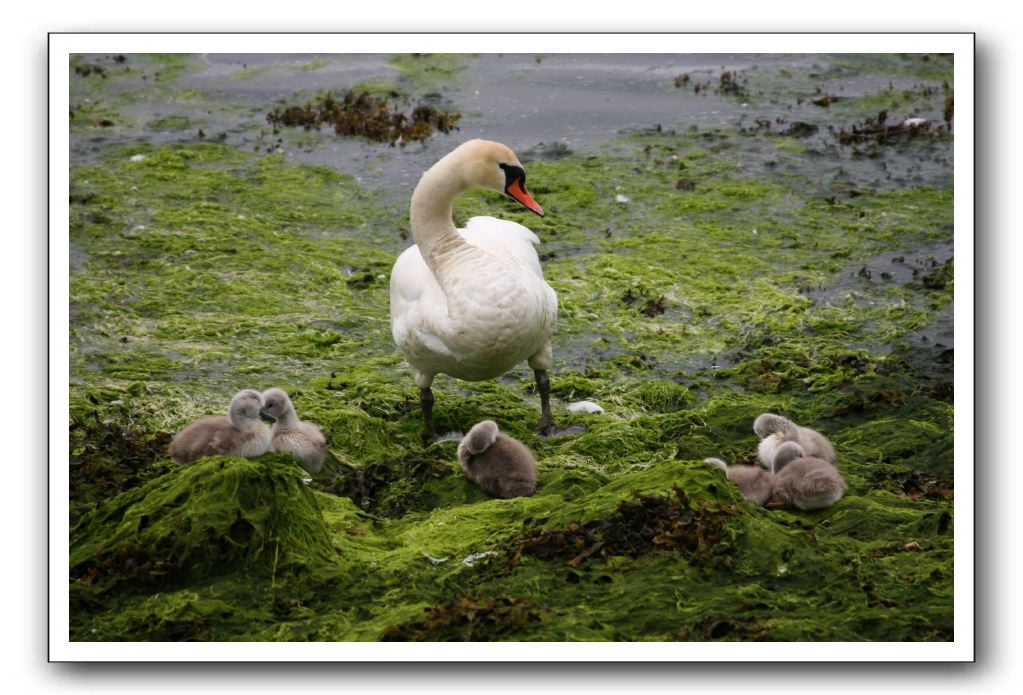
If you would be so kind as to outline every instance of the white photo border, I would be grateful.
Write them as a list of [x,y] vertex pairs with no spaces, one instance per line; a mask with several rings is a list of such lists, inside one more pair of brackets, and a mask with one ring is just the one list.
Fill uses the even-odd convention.
[[[975,660],[974,334],[975,36],[969,33],[339,33],[53,33],[49,35],[49,513],[49,661],[98,662],[614,662],[967,662]],[[956,101],[954,155],[954,209],[956,272],[954,311],[956,357],[954,369],[955,409],[954,641],[941,643],[690,643],[400,643],[173,643],[73,642],[69,640],[68,503],[69,496],[67,428],[69,369],[68,331],[69,269],[69,57],[81,53],[386,53],[390,52],[535,53],[949,53],[954,54]]]

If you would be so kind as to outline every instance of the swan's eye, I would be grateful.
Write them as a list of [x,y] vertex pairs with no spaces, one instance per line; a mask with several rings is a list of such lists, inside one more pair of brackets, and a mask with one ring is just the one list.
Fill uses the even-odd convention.
[[499,163],[499,167],[504,171],[506,180],[505,187],[506,193],[517,180],[520,184],[524,188],[526,179],[524,170],[520,166],[504,163]]

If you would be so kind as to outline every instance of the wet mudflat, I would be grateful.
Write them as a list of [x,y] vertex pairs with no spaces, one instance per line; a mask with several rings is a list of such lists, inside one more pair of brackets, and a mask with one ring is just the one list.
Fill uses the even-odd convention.
[[[225,55],[88,55],[71,61],[70,385],[72,638],[109,640],[504,639],[944,640],[952,638],[953,412],[952,64],[947,56],[568,55]],[[550,214],[541,220],[490,193],[470,192],[456,204],[456,222],[484,213],[521,221],[539,234],[545,275],[560,297],[552,384],[559,425],[585,425],[585,433],[545,441],[532,432],[540,409],[526,365],[493,382],[469,384],[441,377],[435,385],[438,428],[462,431],[488,417],[532,448],[540,464],[540,488],[531,499],[491,500],[464,479],[457,467],[454,442],[424,444],[414,385],[391,340],[387,316],[387,277],[397,253],[409,244],[407,200],[422,170],[470,136],[501,140],[516,150],[528,170],[531,192]],[[198,416],[223,411],[235,390],[285,386],[303,417],[321,425],[345,473],[303,485],[301,468],[283,456],[176,465],[163,454],[168,436]],[[754,461],[753,418],[765,411],[781,412],[828,435],[850,490],[835,506],[816,513],[751,507],[703,457]],[[271,123],[266,115],[349,91],[369,94],[406,113],[418,105],[458,115],[454,131],[393,143]],[[568,414],[565,405],[585,398],[602,404],[603,414]]]

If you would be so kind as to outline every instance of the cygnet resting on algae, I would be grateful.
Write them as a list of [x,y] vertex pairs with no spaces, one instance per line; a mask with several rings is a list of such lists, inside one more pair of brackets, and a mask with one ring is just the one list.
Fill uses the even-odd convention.
[[314,475],[320,471],[327,456],[326,439],[318,427],[312,423],[300,420],[288,394],[280,388],[270,388],[262,394],[264,405],[261,415],[273,421],[272,440],[270,447],[272,451],[292,454],[304,470]]
[[262,396],[255,390],[243,390],[234,396],[229,407],[229,416],[212,416],[201,419],[191,424],[175,436],[168,448],[170,456],[180,463],[189,463],[206,456],[223,455],[251,458],[262,455],[269,450],[271,439],[270,429],[260,421],[260,411],[263,405]]
[[844,480],[834,465],[823,459],[807,455],[799,445],[793,442],[786,442],[775,451],[774,500],[792,505],[802,510],[816,510],[831,506],[842,497],[846,489]]
[[762,439],[758,446],[758,455],[763,465],[770,470],[774,470],[774,462],[777,449],[785,442],[793,442],[799,445],[807,455],[821,459],[833,464],[836,459],[834,450],[826,438],[818,432],[809,428],[800,426],[787,418],[771,413],[763,413],[754,421],[753,430]]
[[536,461],[529,449],[519,441],[500,432],[496,423],[489,419],[475,425],[463,439],[458,448],[458,457],[460,465],[466,476],[488,493],[498,498],[508,498],[533,495],[537,485]]
[[773,493],[774,477],[773,473],[759,466],[746,466],[742,465],[728,466],[721,460],[717,458],[707,458],[703,460],[724,470],[727,479],[738,487],[746,500],[752,504],[763,505],[769,501]]

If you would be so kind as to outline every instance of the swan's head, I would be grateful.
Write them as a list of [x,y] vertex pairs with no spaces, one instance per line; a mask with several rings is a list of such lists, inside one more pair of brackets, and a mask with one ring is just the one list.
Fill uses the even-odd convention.
[[294,411],[293,405],[287,393],[283,390],[279,388],[272,388],[267,390],[262,394],[263,406],[259,413],[260,417],[269,422],[275,422],[287,414]]
[[542,217],[544,212],[540,205],[533,199],[526,188],[526,174],[515,153],[505,145],[491,141],[476,139],[463,144],[452,153],[458,155],[460,168],[468,186],[480,186],[509,196],[531,211]]
[[258,423],[263,402],[263,398],[258,391],[247,389],[236,394],[229,405],[229,417],[236,426],[251,426]]

